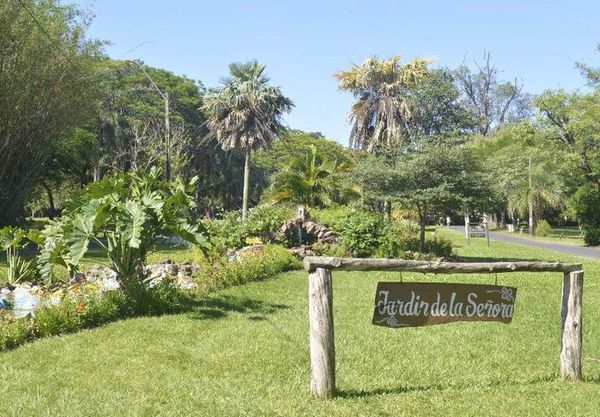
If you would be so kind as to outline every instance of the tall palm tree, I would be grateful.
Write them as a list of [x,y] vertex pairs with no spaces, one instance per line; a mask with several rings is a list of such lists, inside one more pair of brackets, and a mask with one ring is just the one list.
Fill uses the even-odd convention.
[[360,65],[352,65],[349,70],[337,72],[334,76],[339,80],[339,90],[351,92],[356,99],[349,114],[349,119],[352,124],[350,135],[350,146],[374,152],[379,145],[396,145],[408,131],[411,111],[408,89],[429,74],[428,66],[434,60],[419,58],[405,64],[401,64],[399,55],[386,60],[380,60],[376,58],[367,59]]
[[255,61],[244,63],[234,63],[229,65],[230,76],[223,80],[221,87],[215,91],[206,95],[202,109],[208,116],[207,125],[210,131],[208,137],[216,140],[224,150],[240,149],[245,153],[242,219],[247,217],[249,181],[250,159],[252,150],[269,149],[276,135],[284,130],[282,119],[283,114],[290,111],[293,106],[293,102],[282,94],[280,87],[270,86],[268,77],[264,74],[265,66]]

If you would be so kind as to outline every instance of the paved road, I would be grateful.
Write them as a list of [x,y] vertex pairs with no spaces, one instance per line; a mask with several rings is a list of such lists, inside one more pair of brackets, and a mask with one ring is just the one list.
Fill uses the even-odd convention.
[[[545,241],[541,241],[524,238],[500,232],[490,232],[490,239],[524,245],[526,246],[537,247],[548,249],[563,253],[594,259],[600,259],[600,248],[596,247],[583,247],[557,243]],[[451,229],[464,233],[464,226],[451,226]]]

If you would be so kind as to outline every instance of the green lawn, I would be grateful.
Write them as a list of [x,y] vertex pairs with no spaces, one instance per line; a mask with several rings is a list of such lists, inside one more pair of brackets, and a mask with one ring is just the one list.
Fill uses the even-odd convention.
[[[484,240],[473,240],[469,247],[458,233],[445,232],[457,240],[457,253],[472,259],[541,259],[585,262],[583,383],[570,383],[557,380],[560,273],[498,275],[498,282],[518,286],[517,304],[513,324],[463,323],[408,329],[388,329],[370,325],[376,281],[400,279],[397,273],[334,273],[334,300],[339,398],[327,401],[315,400],[308,395],[309,370],[307,325],[306,272],[291,272],[268,281],[249,284],[212,294],[196,311],[180,315],[124,320],[92,331],[41,340],[0,355],[0,416],[398,416],[453,416],[600,415],[600,263],[497,242],[487,249]],[[495,282],[493,275],[447,276],[427,276],[404,273],[404,281]]]

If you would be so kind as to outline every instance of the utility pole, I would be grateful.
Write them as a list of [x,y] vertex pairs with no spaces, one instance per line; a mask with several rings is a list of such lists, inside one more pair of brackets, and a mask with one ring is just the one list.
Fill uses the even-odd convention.
[[528,176],[528,181],[529,185],[528,190],[528,199],[529,219],[528,223],[529,227],[529,234],[532,235],[534,234],[534,227],[533,210],[532,175],[532,159],[529,155]]
[[165,150],[165,163],[164,174],[165,180],[170,181],[171,177],[170,150],[170,126],[169,103],[169,93],[167,92],[163,93],[141,64],[133,59],[128,62],[132,62],[138,66],[151,83],[160,96],[163,98],[164,102],[165,132],[164,144]]
[[169,93],[165,92],[164,96],[165,106],[165,177],[168,182],[171,178],[170,147],[170,126],[169,103]]

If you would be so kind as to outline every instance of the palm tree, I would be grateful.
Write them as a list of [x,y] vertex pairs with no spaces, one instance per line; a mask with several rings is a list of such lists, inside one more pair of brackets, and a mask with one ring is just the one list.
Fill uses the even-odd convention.
[[350,147],[364,149],[373,153],[379,145],[384,145],[388,146],[397,144],[407,132],[410,124],[411,108],[408,89],[428,75],[429,71],[427,67],[434,60],[418,58],[402,66],[399,55],[386,60],[379,60],[375,58],[366,59],[361,65],[354,65],[347,71],[341,71],[333,75],[339,80],[339,90],[351,92],[356,99],[349,114],[349,119],[352,124],[350,135]]
[[349,170],[351,164],[347,162],[340,162],[330,159],[320,157],[316,146],[312,145],[304,154],[299,155],[292,159],[287,167],[274,175],[271,188],[266,197],[276,202],[291,202],[310,207],[322,207],[330,203],[337,197],[343,198],[355,192],[351,187],[342,187],[339,180],[340,175]]
[[234,63],[229,65],[230,76],[223,80],[221,88],[206,95],[202,109],[208,116],[207,126],[210,132],[208,137],[217,141],[224,150],[238,149],[245,152],[242,219],[246,219],[248,206],[249,175],[251,150],[269,149],[275,137],[284,130],[282,119],[283,114],[290,111],[293,106],[292,101],[283,95],[280,88],[268,85],[269,79],[264,75],[265,66],[255,61],[244,63]]

